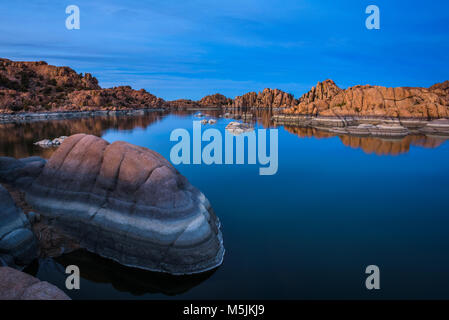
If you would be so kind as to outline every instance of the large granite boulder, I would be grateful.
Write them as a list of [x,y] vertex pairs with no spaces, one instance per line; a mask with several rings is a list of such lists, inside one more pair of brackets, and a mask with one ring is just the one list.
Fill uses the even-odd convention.
[[222,262],[224,251],[219,221],[205,196],[195,188],[165,159],[159,154],[151,150],[122,142],[109,143],[93,135],[77,134],[66,139],[46,164],[42,172],[27,191],[26,199],[37,211],[66,232],[80,241],[81,246],[92,252],[117,261],[122,264],[149,270],[178,274],[186,274],[202,272],[219,266]]
[[11,266],[19,268],[27,265],[37,258],[37,243],[29,222],[21,209],[17,207],[9,193],[1,184],[0,186],[0,266]]
[[42,282],[38,279],[30,275],[8,267],[0,267],[0,300],[70,300],[70,298],[62,291],[53,285],[47,282]]

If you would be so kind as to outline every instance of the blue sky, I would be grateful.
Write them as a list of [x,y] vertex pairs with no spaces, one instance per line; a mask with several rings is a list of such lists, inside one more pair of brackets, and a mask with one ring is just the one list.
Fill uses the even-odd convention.
[[[427,86],[449,79],[449,1],[385,0],[323,0],[266,1],[258,0],[183,0],[146,1],[126,0],[67,1],[23,0],[8,1],[0,0],[0,57],[16,60],[44,60],[51,64],[69,66],[79,72],[89,72],[98,78],[102,86],[130,85],[136,89],[143,88],[167,100],[182,98],[198,99],[205,95],[219,92],[231,97],[251,91],[259,91],[266,87],[283,89],[298,97],[319,81],[331,78],[342,88],[358,84],[393,86]],[[381,30],[367,30],[365,26],[365,8],[371,4],[378,5],[381,13]],[[65,7],[72,4],[77,5],[81,13],[81,30],[67,30]]]

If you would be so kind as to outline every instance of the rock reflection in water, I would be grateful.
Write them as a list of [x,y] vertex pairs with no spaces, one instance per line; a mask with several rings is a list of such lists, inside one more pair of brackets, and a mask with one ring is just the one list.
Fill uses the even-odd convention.
[[117,290],[123,292],[128,292],[134,295],[138,296],[150,293],[161,293],[172,296],[184,293],[206,280],[215,273],[216,269],[199,274],[180,276],[175,276],[163,273],[153,272],[124,266],[118,263],[89,252],[85,250],[78,250],[54,259],[56,263],[61,265],[64,269],[70,265],[75,265],[79,267],[82,279],[88,280],[97,283],[109,283]]
[[309,137],[314,137],[319,139],[326,138],[338,137],[344,145],[353,148],[359,148],[364,152],[368,154],[385,155],[397,155],[407,153],[409,152],[411,146],[418,146],[426,148],[436,148],[443,144],[447,139],[420,135],[410,135],[400,139],[390,139],[374,137],[363,137],[348,135],[340,135],[310,127],[302,127],[284,126],[285,130],[302,138]]
[[[170,112],[156,111],[141,115],[101,116],[86,118],[18,123],[0,124],[0,156],[9,156],[20,158],[36,155],[45,158],[49,158],[56,148],[49,148],[45,149],[35,145],[34,142],[44,139],[51,139],[62,136],[68,136],[78,133],[92,134],[101,137],[108,129],[123,130],[131,130],[137,128],[144,129],[168,115],[175,115],[181,117],[190,117],[199,110],[176,110]],[[443,138],[415,135],[409,135],[402,139],[389,139],[374,137],[363,137],[347,135],[341,135],[309,127],[284,126],[285,130],[300,137],[330,138],[338,136],[344,145],[353,148],[360,148],[366,153],[380,155],[397,155],[409,152],[411,146],[418,146],[428,148],[436,148],[447,140]],[[229,120],[235,119],[265,128],[276,128],[271,118],[277,111],[266,109],[261,110],[251,109],[227,109],[225,110],[207,110],[201,111],[206,118],[217,119],[229,114]]]
[[0,156],[9,156],[19,158],[34,156],[40,156],[44,158],[49,158],[56,148],[49,148],[45,149],[33,144],[40,140],[47,139],[51,139],[62,136],[69,136],[78,133],[85,133],[100,136],[108,129],[125,130],[130,130],[136,128],[142,128],[144,129],[153,123],[161,120],[165,112],[155,111],[144,115],[124,116],[101,116],[86,118],[71,119],[18,123],[0,124]]

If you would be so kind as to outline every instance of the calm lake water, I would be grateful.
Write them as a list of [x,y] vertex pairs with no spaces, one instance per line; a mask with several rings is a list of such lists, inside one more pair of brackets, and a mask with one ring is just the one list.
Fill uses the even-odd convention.
[[[259,176],[259,165],[177,165],[177,169],[207,196],[221,221],[226,252],[223,265],[213,272],[189,277],[177,277],[127,268],[85,252],[77,252],[55,259],[42,259],[27,271],[56,285],[74,299],[333,299],[359,298],[378,299],[393,298],[400,299],[419,298],[430,299],[449,298],[449,144],[445,139],[420,136],[410,136],[400,140],[339,136],[312,129],[279,127],[279,164],[277,175]],[[168,140],[173,129],[184,128],[192,132],[193,113],[154,113],[143,116],[67,120],[22,124],[0,125],[0,155],[23,157],[33,155],[49,157],[54,149],[42,149],[32,144],[38,140],[83,132],[98,135],[110,142],[121,140],[153,149],[169,159],[170,149],[175,143]],[[77,264],[81,271],[81,291],[65,290],[65,265]],[[365,267],[372,264],[379,265],[381,274],[381,289],[373,292],[365,289]],[[255,124],[256,128],[272,127],[269,114],[260,113]],[[202,127],[219,129],[224,136],[225,127],[232,119],[218,118],[217,124]]]

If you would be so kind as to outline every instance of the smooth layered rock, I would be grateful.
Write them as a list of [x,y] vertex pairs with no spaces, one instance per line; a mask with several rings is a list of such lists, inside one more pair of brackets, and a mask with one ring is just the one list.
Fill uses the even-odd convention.
[[17,159],[10,157],[0,157],[0,181],[12,184],[19,187],[24,189],[28,187],[41,172],[47,160],[39,157],[30,157],[21,159]]
[[449,134],[449,120],[447,119],[438,119],[430,122],[420,130],[422,132],[426,134],[431,134],[448,136]]
[[36,239],[31,229],[30,223],[22,211],[22,210],[17,207],[9,193],[1,184],[0,186],[0,265],[6,265],[20,268],[27,265],[37,258],[37,251],[38,251]]
[[38,279],[30,275],[8,267],[0,267],[0,300],[70,300],[70,298],[62,291],[53,285],[47,282],[42,282]]
[[205,196],[195,188],[165,159],[159,154],[151,150],[122,142],[109,143],[102,139],[91,135],[78,134],[67,138],[52,156],[38,177],[27,192],[26,200],[36,211],[50,219],[55,224],[66,232],[80,241],[81,246],[92,252],[117,261],[122,264],[149,270],[180,274],[198,273],[215,268],[222,263],[224,251],[219,221]]

